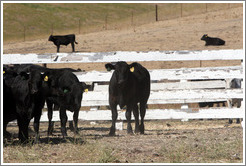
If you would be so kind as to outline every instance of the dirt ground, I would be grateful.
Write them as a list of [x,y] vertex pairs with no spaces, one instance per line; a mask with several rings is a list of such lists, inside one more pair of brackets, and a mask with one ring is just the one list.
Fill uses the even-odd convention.
[[[228,125],[228,120],[192,120],[185,122],[170,120],[159,120],[155,121],[146,121],[145,126],[145,135],[128,135],[126,132],[126,124],[124,121],[124,126],[122,131],[116,131],[116,137],[108,137],[110,122],[79,122],[80,135],[75,137],[68,127],[68,138],[63,140],[61,135],[59,122],[55,123],[54,135],[48,140],[47,135],[47,123],[41,123],[41,127],[40,131],[41,135],[40,143],[36,145],[19,146],[17,142],[17,129],[14,125],[10,125],[8,130],[14,133],[14,138],[6,142],[4,149],[3,161],[7,163],[31,162],[34,163],[109,163],[154,163],[239,163],[243,162],[243,131],[240,124],[236,124]],[[35,133],[30,132],[32,136]]]
[[[47,135],[47,123],[42,123],[40,131],[41,135],[41,144],[30,146],[20,146],[16,143],[17,129],[14,125],[8,127],[8,131],[14,132],[14,139],[8,140],[3,149],[3,161],[6,162],[69,163],[73,162],[80,163],[104,163],[108,162],[121,163],[228,163],[243,163],[243,130],[240,124],[228,125],[228,120],[196,120],[185,122],[170,120],[163,121],[150,121],[146,122],[146,130],[145,135],[127,135],[125,123],[123,131],[117,131],[117,136],[113,137],[107,136],[111,122],[98,122],[91,124],[88,122],[79,122],[80,134],[77,138],[73,138],[73,133],[69,132],[69,136],[67,140],[62,140],[60,132],[60,124],[56,122],[54,135],[48,140]],[[148,24],[133,28],[118,30],[103,31],[94,33],[77,35],[76,38],[79,44],[75,46],[76,52],[98,52],[121,51],[146,51],[169,50],[200,50],[231,49],[243,49],[243,7],[234,8],[185,17]],[[30,41],[14,43],[4,43],[3,50],[4,54],[21,53],[56,53],[56,48],[53,44],[48,42],[48,35],[47,38]],[[160,68],[201,67],[200,62],[143,62],[142,64],[149,69]],[[92,70],[104,70],[104,64],[96,63],[94,64],[71,64],[67,65],[61,64],[56,64],[48,65],[48,67],[63,67],[80,68],[87,71]],[[208,47],[204,46],[204,41],[199,40],[203,34],[224,39],[226,42],[225,46],[217,47],[210,46]],[[229,66],[238,65],[242,62],[236,61],[203,61],[202,67],[209,66]],[[71,52],[71,45],[65,47],[61,47],[61,52]]]

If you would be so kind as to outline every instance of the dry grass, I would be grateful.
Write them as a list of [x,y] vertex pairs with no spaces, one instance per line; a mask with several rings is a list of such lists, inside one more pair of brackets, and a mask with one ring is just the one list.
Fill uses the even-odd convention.
[[[79,122],[80,135],[75,137],[72,132],[68,131],[68,137],[64,141],[60,133],[59,122],[55,126],[55,135],[48,139],[46,135],[47,129],[47,123],[41,123],[41,143],[34,145],[29,144],[25,146],[20,145],[16,142],[16,138],[10,140],[5,144],[3,156],[4,163],[92,163],[168,163],[242,163],[243,159],[243,130],[239,124],[227,125],[227,120],[193,120],[188,122],[184,122],[171,120],[164,120],[160,121],[146,121],[146,130],[145,135],[126,135],[126,122],[122,131],[117,131],[117,136],[113,137],[108,137],[110,122],[98,122],[92,125],[88,122]],[[16,134],[13,136],[16,137],[17,131],[15,126],[10,126],[8,130]]]

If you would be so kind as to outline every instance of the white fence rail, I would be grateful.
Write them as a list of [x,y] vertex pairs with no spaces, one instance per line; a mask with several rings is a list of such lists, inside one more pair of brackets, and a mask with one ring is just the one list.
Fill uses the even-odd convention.
[[109,52],[87,53],[64,53],[42,54],[36,54],[32,53],[28,54],[2,54],[2,61],[6,64],[17,64],[32,63],[36,64],[41,63],[84,63],[109,62],[126,61],[131,62],[135,61],[139,62],[144,61],[176,61],[211,60],[243,60],[244,51],[241,49],[237,49],[233,50],[213,50],[191,51],[160,51],[140,52],[130,51],[132,52],[126,51]]
[[[216,67],[198,68],[164,69],[149,70],[152,82],[151,85],[151,93],[147,104],[183,104],[205,102],[229,101],[231,98],[240,99],[244,98],[244,89],[228,89],[228,80],[235,78],[242,79],[244,74],[243,65],[239,66]],[[120,51],[116,52],[94,53],[68,53],[46,54],[6,54],[2,55],[3,64],[46,63],[85,63],[126,61],[129,62],[135,61],[139,62],[144,61],[176,61],[209,60],[243,60],[245,55],[243,50],[239,50],[185,51],[168,51],[146,52],[128,52]],[[190,119],[213,118],[242,118],[245,116],[244,105],[240,108],[209,108],[203,109],[197,108],[193,109],[188,107],[179,109],[148,109],[146,113],[146,119]],[[77,72],[75,73],[79,80],[85,82],[95,83],[94,90],[84,94],[82,102],[82,106],[88,106],[92,107],[103,106],[108,106],[108,85],[98,85],[102,82],[109,82],[113,72],[101,71],[92,71],[90,72]],[[79,119],[84,120],[111,120],[111,110],[91,110],[89,111],[80,111]],[[125,114],[123,110],[119,111],[118,119],[125,120]],[[55,111],[54,114],[53,120],[58,121],[59,119],[59,112]],[[47,121],[47,114],[45,111],[41,117],[41,121]],[[68,119],[72,121],[72,113],[68,111]],[[202,81],[194,81],[196,80],[204,80]]]
[[[152,91],[167,90],[183,90],[200,89],[222,89],[226,88],[227,85],[225,80],[217,80],[211,81],[212,80],[208,81],[200,81],[199,83],[195,81],[196,82],[176,82],[158,83],[152,83],[151,85],[151,89]],[[94,87],[93,91],[95,92],[106,91],[108,90],[108,85],[103,85],[95,84]]]
[[[151,91],[150,96],[148,102],[148,104],[176,104],[180,103],[182,104],[191,103],[204,102],[227,101],[227,99],[234,98],[243,98],[243,89],[217,89],[209,90],[204,89],[200,90],[160,90],[156,92],[155,91]],[[100,92],[96,92],[92,91],[87,93],[84,93],[83,97],[82,106],[107,106],[109,105],[108,98],[108,90]]]
[[[197,68],[192,68],[170,69],[161,69],[149,70],[150,76],[152,81],[171,80],[195,80],[200,79],[204,80],[211,79],[228,79],[239,78],[243,78],[243,67],[241,66],[232,66],[230,67],[219,67]],[[90,72],[74,72],[74,73],[78,78],[80,81],[89,82],[109,82],[112,75],[113,71],[109,72],[105,71],[92,71]]]
[[[244,116],[244,110],[243,112],[241,108],[207,108],[203,109],[147,109],[145,119],[148,120],[154,120],[173,119],[212,119],[233,118],[243,118]],[[88,111],[80,111],[79,115],[79,119],[82,120],[94,121],[107,120],[112,120],[111,116],[111,110],[101,110],[99,111],[92,110]],[[126,120],[125,115],[125,111],[123,110],[119,110],[118,113],[118,119],[116,120]],[[60,120],[59,115],[59,111],[54,111],[53,114],[53,121],[58,121]],[[43,112],[43,114],[41,118],[41,121],[45,122],[49,120],[48,119],[47,112]],[[69,121],[73,120],[73,113],[68,111],[67,112],[68,119]]]

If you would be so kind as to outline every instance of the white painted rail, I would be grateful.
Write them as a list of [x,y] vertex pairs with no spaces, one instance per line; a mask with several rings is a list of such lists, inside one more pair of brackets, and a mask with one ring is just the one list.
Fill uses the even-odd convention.
[[[211,79],[228,79],[239,78],[243,78],[243,67],[241,66],[230,66],[228,67],[218,67],[198,68],[191,68],[171,69],[161,69],[149,70],[150,76],[152,81],[169,80],[187,80],[204,79],[202,80]],[[109,82],[112,75],[113,71],[109,72],[105,71],[92,71],[90,72],[74,72],[74,73],[78,78],[80,81],[89,82]]]
[[26,54],[3,54],[1,58],[2,58],[3,64],[19,64],[32,63],[36,64],[41,63],[87,63],[106,62],[129,61],[127,62],[156,61],[182,61],[205,60],[242,60],[245,52],[241,49],[235,49],[233,50],[212,50],[190,51],[186,50],[180,51],[155,51],[145,52],[127,51],[105,52],[71,53],[36,54],[32,53]]
[[[178,119],[211,119],[232,118],[244,118],[244,111],[240,108],[227,108],[223,107],[225,108],[218,108],[196,109],[186,109],[182,110],[178,109],[147,109],[146,111],[145,120],[149,120]],[[112,120],[111,117],[111,110],[97,110],[95,111],[92,110],[88,111],[80,111],[79,114],[79,119],[82,120],[94,121],[107,120]],[[118,113],[118,120],[126,120],[125,115],[125,110],[119,110]],[[54,111],[53,114],[53,121],[60,121],[59,115],[59,111]],[[47,112],[43,112],[43,114],[40,121],[44,122],[48,121]],[[73,113],[69,111],[67,111],[68,120],[70,121],[73,120]],[[134,117],[133,114],[132,117]]]
[[[179,89],[179,90],[183,89],[184,90],[201,89],[222,89],[226,88],[226,81],[224,80],[217,80],[213,81],[212,80],[208,81],[202,81],[196,82],[198,81],[190,82],[177,82],[159,83],[152,83],[151,85],[151,89],[152,91],[167,90],[175,90]],[[108,91],[108,85],[103,85],[95,84],[94,87],[93,91],[96,92],[104,91]]]
[[[148,102],[148,104],[170,104],[187,103],[208,102],[223,101],[227,101],[227,99],[232,98],[243,98],[243,89],[212,89],[214,90],[206,89],[202,89],[198,90],[160,90],[156,92],[155,91],[151,91],[150,96]],[[103,91],[99,92],[93,91],[89,92],[83,94],[82,106],[107,106],[109,105],[108,98],[108,91]]]

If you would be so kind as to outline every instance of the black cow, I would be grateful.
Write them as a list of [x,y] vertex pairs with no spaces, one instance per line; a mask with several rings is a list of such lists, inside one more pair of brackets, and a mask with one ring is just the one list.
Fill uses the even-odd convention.
[[224,45],[225,43],[225,41],[219,38],[216,38],[210,37],[206,34],[204,34],[201,39],[202,41],[203,39],[206,43],[205,42],[205,46],[213,45],[215,46]]
[[73,116],[74,128],[74,133],[77,134],[78,132],[77,128],[78,124],[78,116],[81,105],[81,104],[83,93],[86,88],[86,84],[83,82],[79,82],[79,81],[75,74],[68,70],[62,69],[49,69],[51,70],[44,72],[45,78],[45,80],[52,88],[57,93],[46,99],[48,110],[48,117],[49,121],[48,134],[49,136],[52,132],[53,128],[52,116],[53,110],[53,104],[57,105],[60,109],[61,129],[61,130],[63,137],[67,136],[66,125],[67,119],[66,110],[71,110],[69,111],[74,112]]
[[14,80],[17,75],[17,73],[13,71],[14,70],[10,68],[12,67],[6,66],[4,64],[3,71],[3,118],[3,133],[4,137],[9,137],[12,135],[5,129],[7,128],[7,124],[11,121],[15,120],[17,118],[16,111],[16,106],[11,89],[11,86]]
[[67,35],[59,36],[61,35],[57,36],[59,35],[56,36],[50,35],[49,39],[48,40],[48,41],[52,41],[57,47],[57,52],[59,52],[60,45],[66,45],[66,46],[71,43],[72,47],[72,52],[75,52],[74,43],[78,44],[75,40],[75,35],[73,34],[69,34],[71,35]]
[[[230,83],[230,88],[241,88],[241,83],[242,79],[238,79],[234,78]],[[242,99],[233,99],[232,98],[231,103],[233,106],[236,104],[238,109],[239,107],[240,109],[241,105]],[[231,119],[229,119],[229,124],[232,124],[233,122],[233,120]],[[237,117],[236,123],[240,123],[240,119],[238,118]]]
[[[112,116],[112,124],[109,135],[115,135],[115,124],[118,116],[117,109],[117,105],[119,105],[121,109],[125,106],[127,106],[126,112],[127,126],[127,131],[129,134],[133,133],[131,125],[131,115],[132,109],[135,119],[135,133],[138,133],[140,131],[141,134],[144,134],[144,119],[146,111],[146,106],[150,93],[150,76],[148,70],[138,63],[127,64],[126,62],[121,61],[116,63],[111,63],[105,64],[105,68],[109,71],[111,70],[115,70],[110,80],[109,87],[109,104],[111,108]],[[140,103],[140,107],[141,125],[139,125],[139,116],[138,103]]]
[[49,87],[49,91],[46,93],[45,98],[47,104],[48,110],[49,127],[48,128],[48,135],[51,135],[53,130],[53,124],[52,120],[53,112],[53,107],[55,110],[60,109],[60,116],[63,136],[67,136],[65,128],[67,119],[66,110],[67,109],[73,112],[74,112],[74,123],[75,125],[74,132],[77,133],[78,112],[80,108],[81,104],[83,90],[87,87],[85,83],[79,82],[77,78],[72,72],[77,72],[81,71],[81,69],[77,69],[77,70],[69,68],[51,69],[36,65],[28,64],[24,64],[26,65],[17,65],[18,67],[18,72],[29,72],[32,70],[37,70],[41,73],[45,73],[43,77],[44,77],[44,80],[46,87]]
[[[42,109],[44,105],[45,99],[44,94],[45,90],[42,85],[44,79],[42,74],[38,71],[32,70],[34,71],[28,72],[30,73],[24,72],[16,73],[16,75],[13,79],[11,84],[7,83],[9,81],[5,78],[6,85],[10,86],[13,102],[16,106],[14,111],[16,116],[19,129],[19,140],[22,142],[27,142],[28,138],[28,127],[31,119],[34,117],[35,142],[37,142],[39,138],[39,123]],[[8,110],[5,110],[6,107],[4,106],[4,112],[7,112],[7,114],[4,114],[4,119],[9,122],[8,116],[10,116]]]

